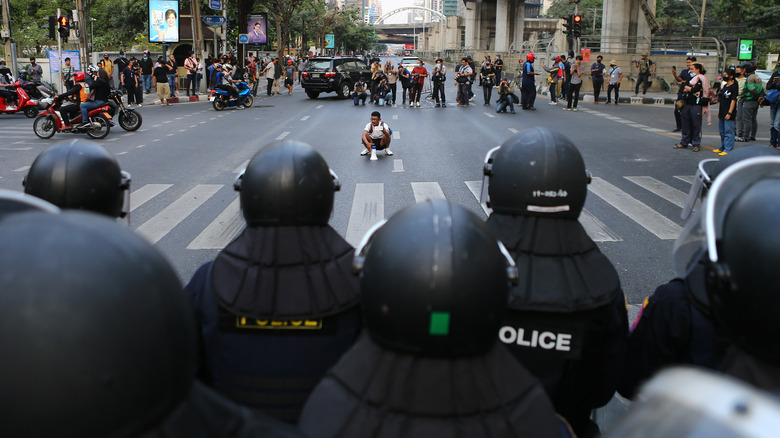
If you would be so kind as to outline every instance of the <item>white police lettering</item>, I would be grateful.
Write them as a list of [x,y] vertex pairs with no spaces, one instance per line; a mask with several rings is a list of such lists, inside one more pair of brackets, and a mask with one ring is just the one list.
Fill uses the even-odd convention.
[[515,329],[509,326],[504,326],[499,331],[499,339],[506,344],[515,344],[526,347],[535,348],[541,348],[546,350],[571,351],[571,343],[572,335],[568,333],[556,333],[548,331],[542,331],[532,330],[528,336],[524,328],[519,328]]
[[552,198],[563,197],[567,197],[568,195],[567,191],[562,189],[556,190],[536,190],[532,191],[532,197],[545,197]]

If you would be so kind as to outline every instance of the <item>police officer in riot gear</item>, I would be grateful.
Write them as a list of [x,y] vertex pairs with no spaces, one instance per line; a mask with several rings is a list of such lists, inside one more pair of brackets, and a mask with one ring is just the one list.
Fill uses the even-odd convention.
[[59,213],[60,209],[50,203],[30,195],[5,189],[0,189],[0,221],[13,214],[18,213],[36,211],[43,211],[51,213]]
[[[705,278],[707,254],[707,245],[700,235],[691,234],[691,230],[700,230],[700,213],[690,219],[674,246],[674,260],[678,277],[657,288],[653,294],[645,300],[638,316],[631,326],[625,368],[618,390],[625,397],[633,399],[641,384],[662,368],[677,364],[695,365],[715,370],[720,369],[728,344],[726,337],[713,321]],[[696,200],[705,196],[718,176],[728,167],[747,158],[766,155],[779,156],[780,151],[760,146],[751,146],[736,150],[723,158],[703,160],[699,165],[696,181],[692,186],[686,203],[689,213]]]
[[57,143],[39,154],[31,166],[23,182],[25,193],[41,198],[63,209],[75,209],[92,211],[116,218],[124,218],[129,212],[130,175],[122,170],[114,156],[99,144],[84,139],[74,139]]
[[521,131],[487,154],[485,166],[488,204],[493,210],[486,224],[506,246],[516,262],[521,280],[509,293],[508,310],[498,334],[499,339],[543,384],[558,413],[567,419],[579,437],[589,437],[598,434],[598,427],[589,418],[592,409],[605,405],[612,398],[622,371],[627,333],[627,316],[624,296],[616,270],[584,230],[578,219],[584,204],[590,176],[576,147],[562,134],[544,128],[535,128]]
[[173,269],[156,249],[140,237],[108,218],[86,212],[34,212],[13,214],[0,222],[0,295],[0,397],[0,437],[132,437],[151,438],[174,437],[255,437],[265,436],[296,437],[300,434],[289,426],[237,406],[195,381],[197,348],[192,310]]
[[404,209],[370,231],[356,251],[355,268],[359,272],[367,335],[362,337],[327,374],[308,399],[299,423],[304,432],[321,437],[363,437],[367,436],[400,437],[459,436],[480,437],[527,436],[539,437],[558,436],[553,408],[539,381],[528,373],[495,338],[505,307],[510,278],[516,275],[513,263],[489,230],[477,217],[463,208],[442,199],[415,205]]
[[322,376],[355,341],[362,326],[359,309],[359,284],[351,272],[353,248],[328,225],[334,201],[334,192],[340,188],[339,181],[320,154],[309,145],[295,141],[282,141],[266,146],[253,157],[236,183],[247,228],[226,247],[214,260],[201,266],[185,288],[196,309],[201,347],[201,363],[200,378],[233,400],[288,422],[296,422],[306,399]]

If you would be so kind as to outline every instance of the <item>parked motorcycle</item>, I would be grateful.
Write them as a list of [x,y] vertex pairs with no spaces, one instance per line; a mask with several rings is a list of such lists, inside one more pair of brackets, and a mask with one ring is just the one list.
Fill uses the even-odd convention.
[[225,90],[218,88],[214,88],[210,90],[212,94],[211,99],[213,102],[213,107],[216,111],[220,111],[228,107],[236,107],[242,103],[245,107],[251,107],[253,103],[253,98],[251,94],[251,91],[247,83],[242,81],[236,83],[239,92],[237,98],[231,98],[230,94]]
[[15,106],[9,106],[4,98],[0,96],[0,113],[11,114],[22,112],[29,118],[34,118],[39,112],[38,104],[24,89],[19,81],[14,82],[14,88],[17,94],[17,102]]
[[112,117],[109,112],[110,108],[108,104],[89,111],[88,115],[89,119],[89,123],[83,127],[76,127],[81,122],[81,114],[77,113],[75,117],[68,121],[67,128],[62,119],[63,115],[54,107],[59,107],[56,97],[53,104],[36,118],[33,124],[34,133],[40,138],[45,139],[51,138],[56,132],[78,133],[76,134],[85,133],[92,138],[99,139],[105,138],[110,131]]
[[120,90],[112,90],[109,95],[108,104],[110,108],[109,112],[112,118],[116,119],[122,128],[127,131],[134,131],[140,128],[142,124],[142,115],[133,108],[130,108],[125,105],[122,100],[123,92]]

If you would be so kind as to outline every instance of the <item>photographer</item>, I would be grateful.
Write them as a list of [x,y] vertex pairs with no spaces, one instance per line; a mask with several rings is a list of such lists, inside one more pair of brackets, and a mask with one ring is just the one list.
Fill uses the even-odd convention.
[[407,97],[411,103],[411,75],[409,71],[399,62],[398,74],[401,82],[402,88],[402,105],[406,104]]
[[362,105],[365,106],[367,95],[366,90],[367,92],[367,85],[364,77],[361,77],[359,81],[355,83],[353,91],[353,102],[356,107],[362,100]]
[[514,91],[508,80],[509,79],[504,78],[501,82],[499,86],[499,93],[500,97],[496,106],[496,113],[506,112],[508,106],[510,113],[515,114],[514,105],[515,101],[519,101],[518,97],[514,93]]
[[387,78],[387,83],[391,91],[392,95],[392,104],[394,107],[396,103],[397,85],[398,77],[398,73],[390,61],[388,61],[385,66],[385,74]]
[[483,97],[484,101],[483,105],[486,106],[490,105],[491,96],[495,78],[495,70],[492,65],[492,64],[488,58],[482,68],[480,73],[481,85],[483,89]]
[[469,107],[469,84],[470,78],[473,72],[472,68],[468,65],[468,60],[465,56],[461,61],[461,65],[458,70],[455,77],[455,81],[458,88],[457,99],[459,106]]
[[446,69],[441,58],[436,60],[436,63],[432,77],[433,89],[433,93],[436,103],[435,108],[443,107],[446,108],[446,100],[444,91],[444,87],[446,79]]
[[428,75],[427,69],[425,68],[422,60],[418,60],[418,65],[413,69],[411,73],[412,77],[412,92],[410,98],[410,107],[413,107],[415,104],[419,109],[421,95],[425,79]]

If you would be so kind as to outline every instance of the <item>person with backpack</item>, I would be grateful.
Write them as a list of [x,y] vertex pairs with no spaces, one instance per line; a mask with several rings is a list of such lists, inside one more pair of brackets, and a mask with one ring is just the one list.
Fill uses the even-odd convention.
[[556,89],[559,80],[563,75],[563,71],[560,66],[561,62],[561,58],[557,55],[553,64],[549,67],[542,64],[543,69],[550,74],[550,77],[548,78],[549,86],[550,105],[557,105],[558,97]]
[[699,152],[702,134],[702,109],[706,102],[709,103],[709,86],[705,76],[706,71],[701,63],[693,63],[692,70],[693,77],[683,89],[685,101],[682,110],[682,136],[680,142],[673,147],[676,149],[687,149],[688,145],[693,145],[693,152]]
[[770,77],[767,83],[767,93],[765,98],[770,102],[770,146],[776,148],[780,148],[780,58],[778,58],[775,71]]
[[649,54],[647,53],[642,53],[640,61],[635,61],[635,64],[638,69],[638,76],[636,81],[634,97],[638,96],[639,88],[641,84],[644,84],[643,89],[643,96],[646,95],[647,90],[651,84],[649,78],[655,74],[655,64],[648,58]]
[[741,142],[756,141],[757,125],[757,114],[759,106],[759,101],[765,94],[762,81],[755,73],[756,69],[756,65],[751,63],[743,63],[743,69],[746,79],[742,95],[743,102],[740,116],[742,120],[743,130],[743,136]]

